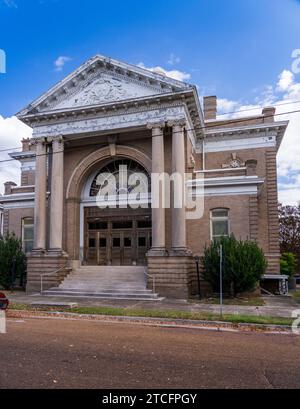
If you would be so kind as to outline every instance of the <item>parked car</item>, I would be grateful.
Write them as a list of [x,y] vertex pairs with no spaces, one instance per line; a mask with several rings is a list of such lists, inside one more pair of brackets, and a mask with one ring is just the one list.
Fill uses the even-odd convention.
[[6,310],[8,308],[9,302],[9,301],[5,294],[0,292],[0,310]]
[[300,283],[300,275],[296,275],[293,277],[295,277],[297,285],[299,285]]

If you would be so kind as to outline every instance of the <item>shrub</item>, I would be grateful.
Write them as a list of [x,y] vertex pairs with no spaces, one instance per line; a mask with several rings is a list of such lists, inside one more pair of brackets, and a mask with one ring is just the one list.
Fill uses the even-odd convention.
[[220,260],[219,249],[221,244],[223,249],[223,291],[234,295],[248,291],[254,290],[261,277],[265,272],[267,267],[267,263],[263,252],[254,241],[237,241],[234,236],[229,237],[224,237],[218,240],[213,241],[210,245],[205,247],[204,254],[202,261],[204,269],[203,275],[205,280],[211,284],[214,292],[220,292]]
[[290,276],[288,277],[293,277],[294,274],[296,270],[297,261],[296,263],[296,257],[293,253],[289,252],[286,252],[282,254],[280,261],[280,268],[281,274],[284,274]]
[[11,287],[12,275],[13,258],[15,257],[16,266],[14,279],[20,278],[21,276],[25,274],[26,268],[26,258],[22,248],[21,240],[16,237],[15,234],[11,234],[7,233],[5,236],[0,238],[0,286],[5,289],[9,289]]

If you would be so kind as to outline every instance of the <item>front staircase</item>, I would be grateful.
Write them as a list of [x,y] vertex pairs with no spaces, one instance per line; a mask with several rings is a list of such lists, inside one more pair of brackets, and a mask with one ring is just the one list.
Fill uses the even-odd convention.
[[52,288],[42,292],[46,296],[84,298],[140,300],[161,300],[158,295],[146,288],[146,284],[145,267],[141,266],[83,266],[70,273],[58,287]]

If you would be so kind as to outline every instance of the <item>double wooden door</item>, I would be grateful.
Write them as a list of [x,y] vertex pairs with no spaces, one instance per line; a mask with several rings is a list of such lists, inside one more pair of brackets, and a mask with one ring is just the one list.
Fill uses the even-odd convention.
[[87,230],[85,250],[85,255],[86,263],[90,265],[146,265],[146,253],[151,247],[151,220],[148,218],[123,218],[116,220],[89,220],[87,224]]

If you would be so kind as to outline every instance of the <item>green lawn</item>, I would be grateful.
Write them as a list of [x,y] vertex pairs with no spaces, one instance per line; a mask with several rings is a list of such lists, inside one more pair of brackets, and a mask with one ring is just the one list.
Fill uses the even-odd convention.
[[[201,320],[210,321],[218,321],[234,323],[236,324],[241,323],[266,324],[273,325],[292,325],[293,320],[289,318],[258,316],[245,315],[225,314],[222,317],[218,314],[203,312],[194,312],[170,310],[163,310],[131,309],[107,307],[81,307],[79,308],[73,308],[71,313],[82,314],[102,315],[113,316],[144,317],[158,318],[179,319],[193,320],[197,321]],[[37,311],[36,309],[26,305],[12,303],[9,308],[12,310],[26,310]],[[38,309],[40,311],[47,311],[70,312],[70,310],[59,308],[54,308],[44,307]]]
[[291,292],[291,294],[296,302],[300,304],[300,289],[296,290],[295,292]]
[[[223,300],[223,304],[226,305],[233,305],[254,306],[261,306],[265,305],[265,303],[261,296],[257,296],[255,297],[248,297],[228,298],[224,298]],[[188,301],[192,303],[209,304],[219,304],[221,299],[213,297],[211,298],[207,298],[199,300],[198,298],[193,298]]]

